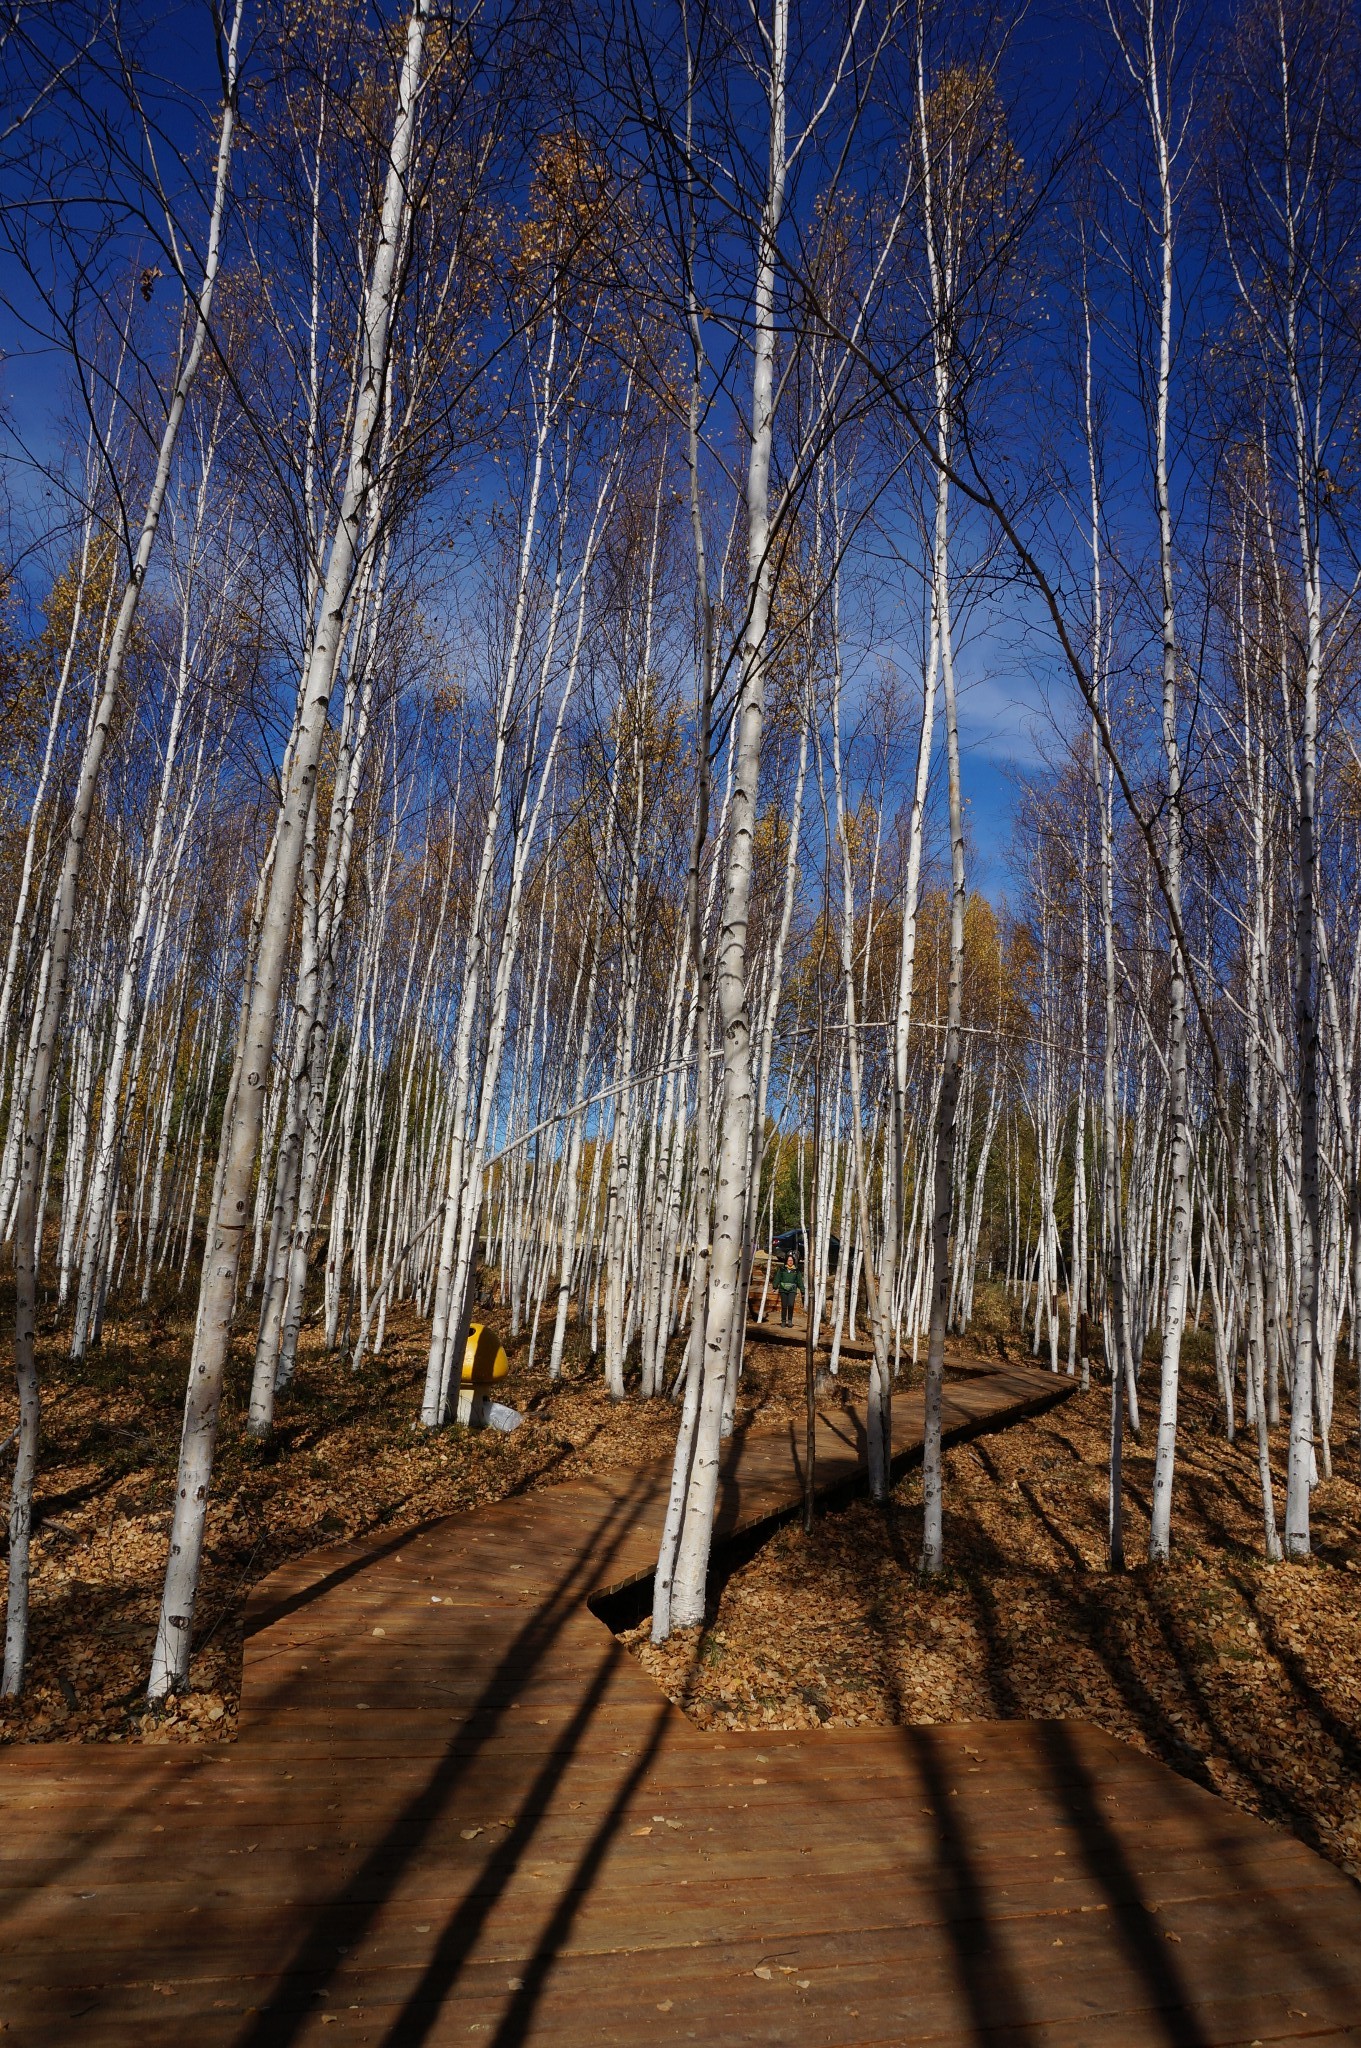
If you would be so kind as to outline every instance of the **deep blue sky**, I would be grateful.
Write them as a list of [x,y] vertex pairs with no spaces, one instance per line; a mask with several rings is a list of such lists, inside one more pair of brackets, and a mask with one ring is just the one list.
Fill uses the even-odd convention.
[[[979,616],[966,623],[960,648],[961,726],[974,884],[997,896],[1007,888],[1007,857],[1018,777],[1038,768],[1054,732],[1048,695],[1059,715],[1072,708],[1057,662],[1045,662],[1039,633],[1022,636],[1015,623]],[[45,468],[59,465],[70,437],[68,423],[79,411],[72,403],[63,356],[25,331],[25,320],[43,321],[34,294],[17,268],[7,263],[0,316],[0,409],[5,429],[4,476],[12,561],[23,547],[26,531],[47,524]],[[1099,37],[1072,8],[1040,4],[1017,18],[1012,62],[1025,74],[1037,132],[1053,129],[1106,62]],[[211,118],[217,81],[208,10],[194,1],[158,11],[142,53],[155,64],[152,99],[168,141],[186,147],[192,134],[194,110]],[[36,567],[28,588],[39,588],[43,575]],[[906,672],[914,658],[905,647],[901,658]],[[250,74],[249,48],[242,68]]]

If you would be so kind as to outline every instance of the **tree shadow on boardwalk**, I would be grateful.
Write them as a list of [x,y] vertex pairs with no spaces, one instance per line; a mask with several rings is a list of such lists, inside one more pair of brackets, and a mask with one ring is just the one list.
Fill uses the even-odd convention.
[[[536,1772],[512,1828],[482,1871],[476,1893],[457,1908],[415,1986],[383,2037],[389,2048],[412,2048],[427,2040],[490,1918],[531,1846],[550,1796],[561,1779],[566,1762],[580,1746],[601,1703],[617,1651],[607,1643],[596,1674],[561,1741]],[[527,1962],[518,1965],[519,1987],[493,2038],[498,2048],[524,2041],[556,1960],[613,1841],[625,1809],[656,1758],[674,1711],[665,1700],[659,1700],[645,1741],[598,1822]]]
[[[1177,1813],[1181,1838],[1198,1837],[1200,1846],[1180,1851],[1181,1876],[1157,1880],[1140,1873],[1145,1838],[1137,1784],[1129,1801],[1115,1801],[1102,1774],[1100,1739],[1077,1724],[1031,1722],[1022,1763],[1037,1839],[1057,1827],[1067,1847],[1066,1877],[1098,1895],[1099,1929],[1108,1952],[1093,1971],[1089,1941],[1097,1923],[1070,1919],[1072,1908],[1047,1909],[1042,1899],[1029,1912],[1009,1891],[1027,1870],[1024,1858],[999,1874],[990,1803],[959,1796],[955,1729],[915,1725],[901,1730],[910,1782],[928,1797],[934,1830],[932,1896],[939,1901],[938,1931],[949,1948],[960,2016],[960,2038],[979,2045],[1038,2033],[1065,2020],[1065,2001],[1079,2007],[1067,2019],[1079,2029],[1084,2006],[1094,2023],[1120,2012],[1142,2048],[1207,2048],[1224,2037],[1219,2002],[1241,1995],[1235,1971],[1261,1982],[1255,1943],[1292,1958],[1280,2000],[1322,1998],[1333,2013],[1346,2009],[1355,1988],[1354,1964],[1342,1948],[1335,1959],[1313,1922],[1320,1896],[1306,1883],[1295,1905],[1288,1890],[1264,1891],[1260,1840],[1195,1788],[1167,1774],[1156,1788],[1155,1809]],[[1044,1988],[1049,1970],[1039,1965],[1051,1946],[1050,1929],[1081,1927],[1074,1977],[1066,1997]],[[1189,1941],[1212,1900],[1219,1923],[1209,1947],[1184,1948],[1173,1926],[1178,1904],[1153,1895],[1169,1889],[1185,1892]],[[988,1755],[986,1724],[973,1724],[981,1747],[975,1754]],[[1056,1957],[1053,1968],[1060,1981],[1066,1968]],[[1127,1808],[1119,1822],[1110,1808]]]
[[[654,1762],[676,1711],[664,1700],[659,1702],[647,1738],[632,1766],[620,1782],[605,1814],[601,1817],[523,1971],[521,1985],[494,2036],[495,2048],[516,2048],[527,2039],[533,2014],[544,1992],[553,1967],[613,1843],[626,1808]],[[387,2038],[392,2048],[423,2040],[460,1959],[467,1954],[474,1929],[465,1935],[460,1921],[448,1955],[438,1955],[426,1972],[420,1990],[407,2007],[413,2020],[424,2022],[415,2031],[391,2030]]]
[[916,1727],[903,1730],[909,1760],[930,1800],[938,1830],[935,1858],[937,1880],[944,1907],[944,1932],[950,1946],[959,1993],[969,2016],[972,2040],[989,2042],[999,2030],[1032,2028],[1038,2016],[1031,2011],[998,1929],[994,1928],[987,1897],[957,1800],[952,1800],[933,1731]]
[[1061,1722],[1042,1722],[1034,1725],[1089,1874],[1103,1888],[1110,1905],[1109,1921],[1127,1961],[1148,1997],[1147,2024],[1155,2026],[1170,2048],[1208,2048],[1209,2037],[1194,2013],[1195,1997],[1142,1892],[1140,1881],[1121,1841],[1100,1804],[1090,1772],[1078,1752],[1069,1728]]
[[[642,1475],[628,1497],[612,1504],[526,1623],[505,1648],[441,1758],[424,1783],[401,1806],[353,1874],[318,1913],[290,1959],[276,1971],[277,1989],[241,2039],[241,2048],[283,2048],[303,2031],[319,1997],[336,1975],[344,1955],[367,1930],[398,1889],[404,1873],[432,1834],[457,1790],[475,1773],[480,1755],[500,1724],[506,1687],[525,1683],[546,1659],[562,1630],[578,1619],[589,1594],[596,1588],[652,1503],[653,1485]],[[561,1738],[555,1742],[527,1788],[513,1826],[481,1872],[473,1895],[460,1901],[427,1969],[389,2037],[402,2043],[422,2041],[489,1914],[510,1883],[543,1818],[543,1804],[582,1743],[622,1652],[604,1635],[599,1662]]]

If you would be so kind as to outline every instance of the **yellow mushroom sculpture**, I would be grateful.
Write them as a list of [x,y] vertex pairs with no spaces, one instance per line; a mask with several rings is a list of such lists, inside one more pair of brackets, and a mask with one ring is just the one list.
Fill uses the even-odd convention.
[[508,1425],[499,1419],[502,1414],[515,1417],[515,1422],[508,1424],[512,1429],[520,1418],[514,1409],[505,1409],[490,1399],[490,1389],[508,1374],[509,1364],[506,1353],[494,1331],[482,1324],[473,1323],[469,1329],[463,1360],[458,1398],[457,1420],[468,1427],[481,1428],[492,1422],[503,1428]]

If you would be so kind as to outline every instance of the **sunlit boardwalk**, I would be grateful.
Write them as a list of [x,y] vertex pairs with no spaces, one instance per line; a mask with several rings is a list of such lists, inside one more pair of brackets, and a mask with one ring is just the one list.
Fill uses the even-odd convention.
[[[376,1542],[321,1552],[271,1577],[252,1602],[240,1740],[216,1749],[29,1748],[0,1758],[0,2013],[7,2044],[295,2043],[871,2043],[1206,2044],[1361,2038],[1361,1896],[1332,1865],[1122,1744],[1079,1723],[1014,1723],[741,1734],[700,1730],[662,1698],[589,1604],[650,1569],[667,1473],[657,1468],[550,1489]],[[790,1509],[800,1494],[797,1443],[774,1429],[733,1444],[719,1515],[729,1533]],[[991,1367],[948,1384],[946,1424],[953,1432],[998,1426],[1061,1392],[1047,1374]],[[851,1478],[862,1456],[856,1418],[836,1413],[819,1424],[818,1484]],[[906,1458],[919,1438],[919,1399],[898,1397],[894,1439]]]

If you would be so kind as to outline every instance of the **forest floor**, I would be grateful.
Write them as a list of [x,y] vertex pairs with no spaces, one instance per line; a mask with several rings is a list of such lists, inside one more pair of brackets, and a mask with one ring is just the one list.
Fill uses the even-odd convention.
[[[1265,1566],[1254,1437],[1226,1443],[1209,1363],[1190,1339],[1183,1371],[1172,1565],[1150,1568],[1146,1558],[1156,1422],[1156,1367],[1145,1367],[1143,1444],[1125,1441],[1126,1572],[1114,1574],[1105,1565],[1109,1391],[1095,1387],[1039,1417],[948,1451],[945,1461],[946,1574],[933,1582],[918,1575],[922,1514],[920,1469],[897,1485],[888,1513],[863,1500],[819,1519],[810,1537],[790,1524],[726,1581],[708,1626],[653,1649],[641,1628],[626,1639],[663,1689],[703,1727],[766,1728],[1052,1717],[1089,1719],[1258,1816],[1286,1826],[1361,1880],[1361,1502],[1352,1401],[1337,1430],[1335,1475],[1312,1494],[1314,1557],[1307,1565]],[[867,1368],[849,1364],[841,1376],[862,1388]],[[1284,1460],[1276,1474],[1278,1513],[1284,1509]]]
[[[1224,1442],[1206,1364],[1191,1341],[1184,1380],[1173,1566],[1111,1574],[1104,1565],[1107,1394],[1079,1395],[1049,1414],[951,1451],[946,1458],[947,1573],[935,1583],[919,1578],[920,1473],[905,1477],[887,1514],[862,1501],[820,1518],[810,1539],[788,1526],[722,1584],[709,1626],[653,1651],[643,1629],[625,1639],[666,1692],[703,1726],[784,1727],[1055,1716],[1086,1717],[1265,1818],[1283,1823],[1361,1877],[1361,1497],[1353,1443],[1338,1446],[1338,1472],[1314,1493],[1315,1561],[1269,1571],[1263,1564],[1253,1445]],[[556,1387],[519,1338],[503,1393],[526,1418],[514,1435],[417,1427],[426,1338],[415,1318],[394,1318],[382,1358],[354,1374],[308,1333],[271,1442],[255,1447],[244,1436],[251,1344],[237,1340],[224,1400],[190,1690],[149,1715],[143,1694],[164,1566],[192,1312],[186,1303],[118,1313],[98,1350],[78,1367],[67,1358],[67,1320],[49,1319],[40,1339],[45,1406],[35,1529],[29,1681],[22,1702],[0,1705],[0,1740],[205,1742],[232,1737],[240,1695],[242,1611],[251,1588],[285,1560],[321,1545],[467,1508],[595,1470],[637,1466],[669,1453],[677,1412],[667,1401],[611,1403],[576,1331]],[[751,1342],[738,1421],[783,1421],[802,1414],[802,1353]],[[1144,1555],[1152,1470],[1152,1412],[1141,1445],[1126,1441],[1126,1528],[1130,1560]],[[848,1359],[827,1399],[863,1398],[867,1366]],[[0,1396],[0,1444],[15,1424],[13,1395]]]
[[[120,1309],[106,1324],[103,1343],[78,1365],[68,1357],[70,1317],[49,1315],[39,1329],[43,1417],[34,1523],[29,1666],[22,1701],[0,1703],[0,1740],[198,1741],[231,1737],[235,1730],[242,1668],[241,1614],[252,1587],[287,1559],[326,1544],[460,1510],[609,1466],[635,1467],[670,1453],[677,1413],[669,1401],[610,1403],[598,1371],[587,1367],[582,1336],[570,1329],[564,1375],[554,1387],[540,1364],[526,1371],[527,1336],[510,1346],[511,1374],[497,1392],[525,1415],[515,1433],[420,1430],[418,1421],[429,1329],[406,1311],[390,1317],[383,1354],[354,1373],[344,1359],[326,1356],[317,1330],[304,1329],[294,1384],[279,1400],[276,1430],[263,1447],[245,1437],[254,1330],[234,1340],[220,1422],[189,1689],[160,1714],[147,1713],[144,1694],[166,1556],[195,1294],[191,1288],[157,1307]],[[743,1411],[780,1412],[783,1360],[766,1373],[756,1361],[743,1389]],[[15,1426],[13,1387],[0,1391],[0,1445]],[[0,1460],[0,1485],[7,1500],[13,1447]],[[0,1327],[12,1326],[12,1308],[0,1293]]]

